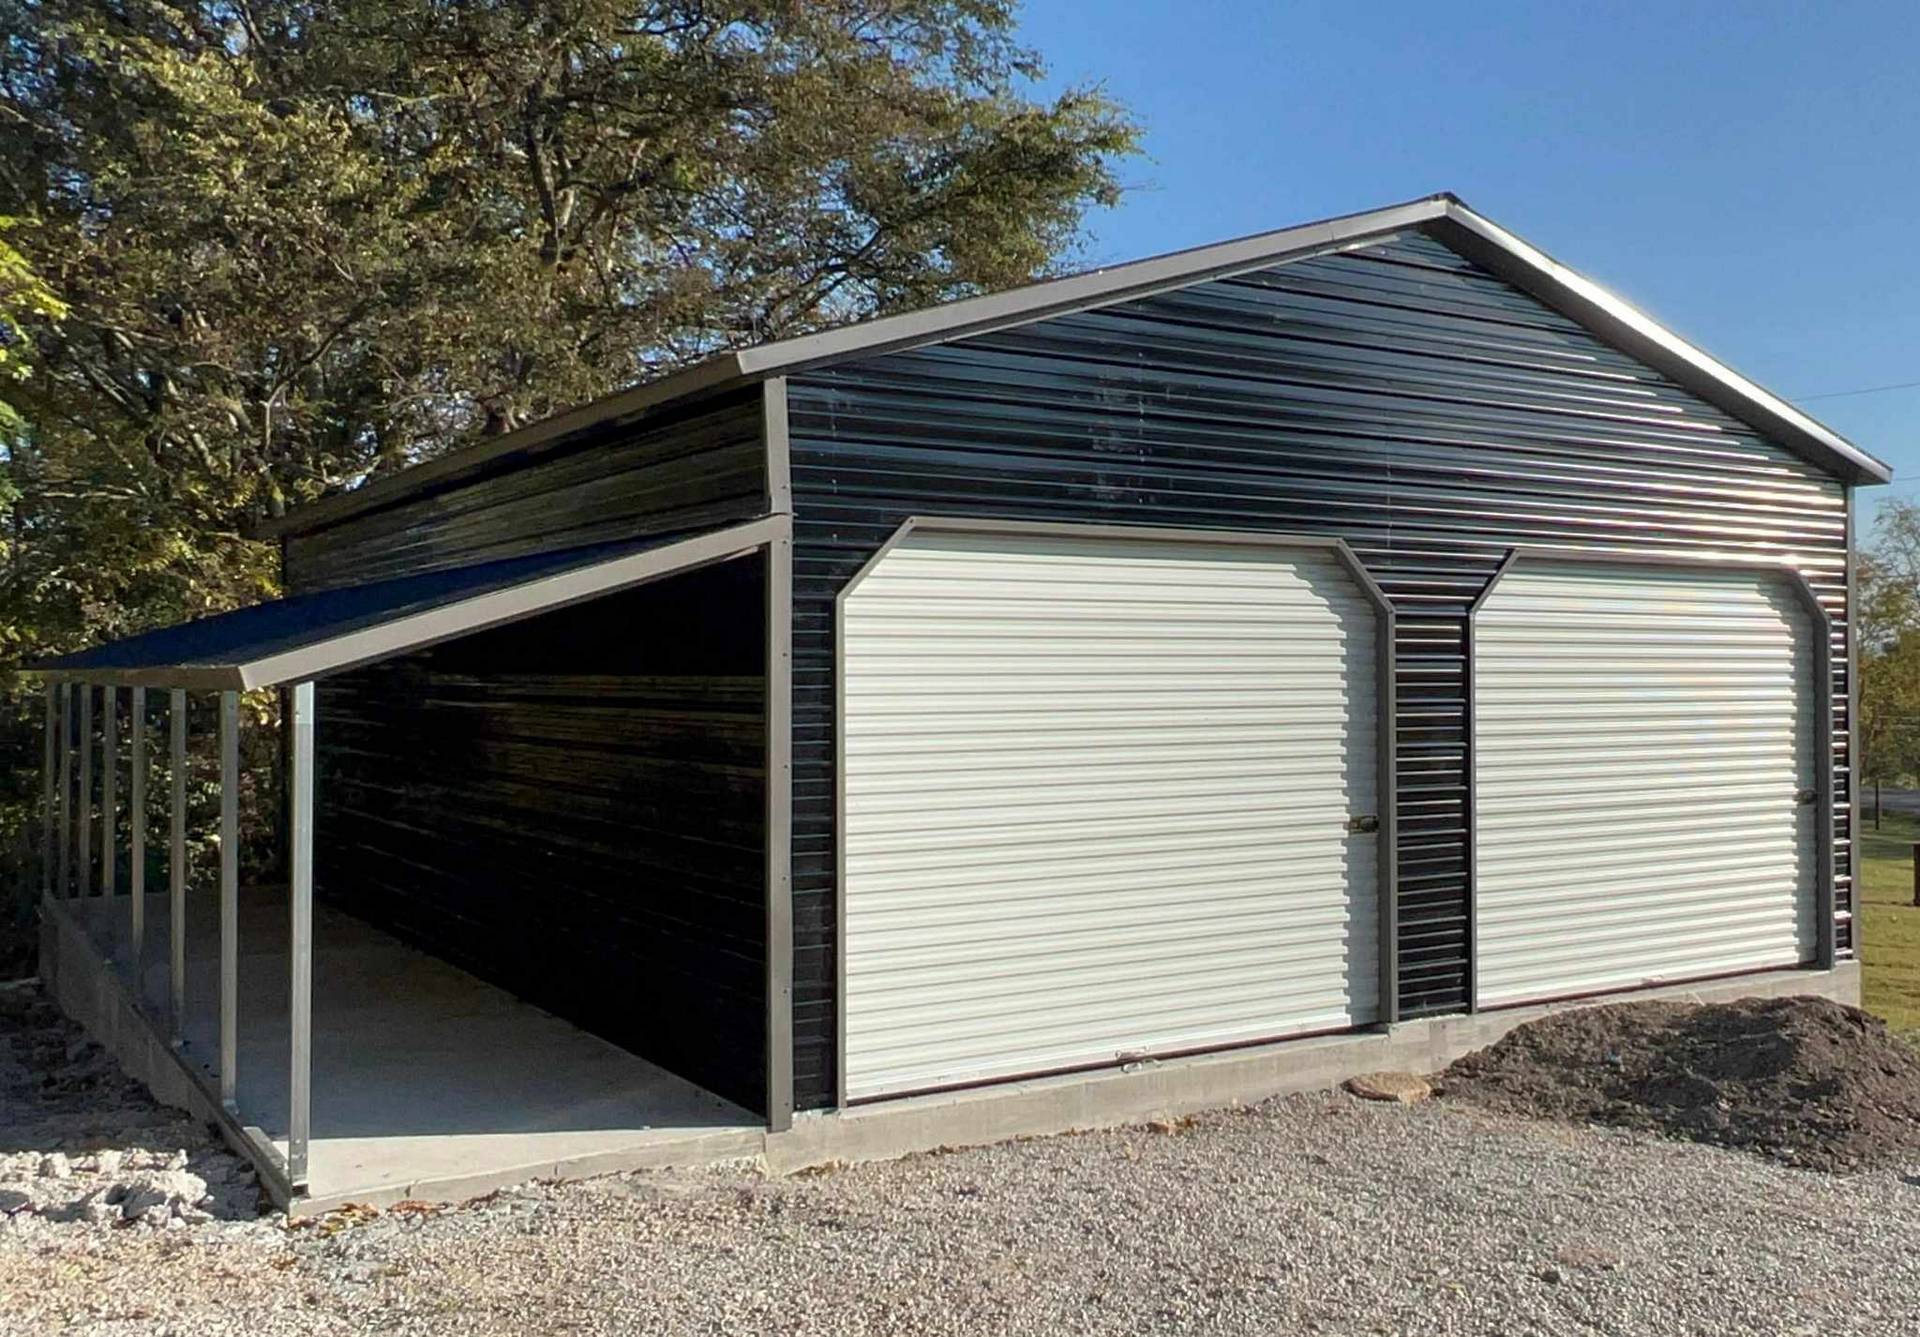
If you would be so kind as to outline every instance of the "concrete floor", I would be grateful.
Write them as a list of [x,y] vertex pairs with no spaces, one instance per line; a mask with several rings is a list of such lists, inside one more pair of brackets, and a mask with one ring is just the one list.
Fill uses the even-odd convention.
[[[316,906],[309,1210],[347,1200],[377,1202],[412,1196],[451,1200],[524,1179],[723,1158],[735,1142],[742,1156],[759,1152],[765,1123],[748,1111],[345,914]],[[256,888],[241,895],[237,1104],[242,1122],[260,1127],[284,1154],[288,1097],[287,910],[283,891]],[[205,893],[188,903],[187,1006],[182,1057],[211,1074],[218,1052],[216,997],[218,933],[216,897]],[[148,1015],[164,1019],[169,1002],[166,897],[148,896],[146,961],[139,988]],[[93,946],[123,963],[131,960],[130,900],[66,902],[80,912]]]

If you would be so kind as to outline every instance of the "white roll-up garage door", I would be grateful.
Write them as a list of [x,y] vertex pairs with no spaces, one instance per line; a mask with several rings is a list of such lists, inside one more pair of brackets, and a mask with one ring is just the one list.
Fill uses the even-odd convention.
[[853,1100],[1363,1024],[1377,1016],[1377,843],[1363,818],[1378,817],[1377,608],[1331,549],[1125,537],[913,529],[868,570],[842,599],[843,924],[844,1096]]
[[1746,570],[1562,561],[1523,556],[1501,577],[1474,616],[1476,980],[1481,1005],[1497,1005],[1799,963],[1813,956],[1819,879],[1817,626],[1784,574]]

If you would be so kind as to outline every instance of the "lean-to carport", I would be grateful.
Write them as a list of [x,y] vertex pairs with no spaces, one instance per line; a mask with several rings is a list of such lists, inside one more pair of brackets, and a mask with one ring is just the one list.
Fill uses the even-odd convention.
[[[99,926],[103,913],[116,914],[121,765],[130,764],[126,841],[131,857],[125,923],[109,926],[128,994],[237,1143],[253,1157],[277,1197],[288,1202],[307,1194],[312,1138],[316,680],[761,551],[769,553],[766,617],[784,627],[786,517],[770,517],[707,532],[570,549],[295,597],[143,635],[35,666],[47,677],[42,894],[65,924]],[[242,1017],[238,788],[240,692],[285,688],[291,705],[285,752],[288,773],[287,1056],[284,1152],[251,1118],[241,1099]],[[217,693],[220,787],[217,968],[212,974],[218,1025],[208,1054],[187,1057],[190,966],[185,810],[189,693]],[[165,999],[146,996],[149,695],[165,692],[170,790]],[[774,894],[786,856],[784,841],[768,839],[769,1032],[787,995],[774,977],[775,945],[783,938],[786,898]],[[784,1121],[786,1045],[769,1044],[769,1125]],[[783,635],[768,637],[768,723],[785,699]],[[785,788],[768,765],[769,836],[784,825]],[[125,744],[118,730],[122,691],[130,697]],[[97,827],[100,881],[94,886]]]

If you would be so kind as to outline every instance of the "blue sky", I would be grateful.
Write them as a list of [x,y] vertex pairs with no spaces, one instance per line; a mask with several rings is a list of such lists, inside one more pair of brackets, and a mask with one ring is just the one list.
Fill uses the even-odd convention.
[[1920,497],[1920,388],[1837,398],[1805,397],[1920,380],[1920,4],[1639,3],[1261,3],[1249,0],[1026,0],[1022,35],[1048,59],[1053,84],[1099,81],[1145,123],[1147,156],[1123,169],[1131,190],[1119,209],[1093,217],[1087,263],[1114,262],[1448,190],[1576,269],[1605,284],[1715,355],[1896,466],[1894,486],[1865,494]]

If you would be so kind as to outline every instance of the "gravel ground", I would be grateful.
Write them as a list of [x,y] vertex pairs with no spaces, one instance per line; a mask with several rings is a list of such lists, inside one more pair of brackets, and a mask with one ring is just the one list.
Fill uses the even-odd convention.
[[1744,1154],[1620,1132],[1523,1122],[1438,1101],[1403,1108],[1320,1094],[1153,1128],[1046,1139],[775,1180],[740,1171],[617,1176],[566,1186],[531,1185],[460,1209],[335,1219],[287,1232],[259,1223],[161,1231],[71,1223],[30,1236],[0,1236],[0,1313],[11,1330],[185,1334],[522,1332],[527,1333],[1541,1333],[1911,1333],[1920,1330],[1920,1176],[1891,1169],[1844,1178],[1779,1167]]
[[[0,1087],[0,1158],[35,1203],[0,1211],[0,1331],[236,1337],[284,1333],[1058,1333],[1835,1334],[1920,1332],[1920,1165],[1840,1177],[1780,1166],[1744,1153],[1662,1140],[1651,1134],[1519,1119],[1450,1100],[1391,1106],[1325,1093],[1154,1126],[1030,1141],[769,1180],[747,1169],[617,1176],[568,1185],[529,1185],[458,1209],[344,1213],[290,1229],[231,1192],[173,1204],[168,1214],[86,1209],[108,1178],[161,1157],[237,1182],[201,1133],[120,1084],[69,1027],[15,996],[11,1053],[40,1059],[38,1076],[14,1063]],[[57,1152],[92,1186],[84,1193],[41,1168]]]
[[76,1221],[178,1231],[210,1223],[253,1220],[262,1203],[253,1170],[183,1112],[160,1106],[75,1025],[63,1018],[32,981],[0,984],[0,1238],[22,1240]]

